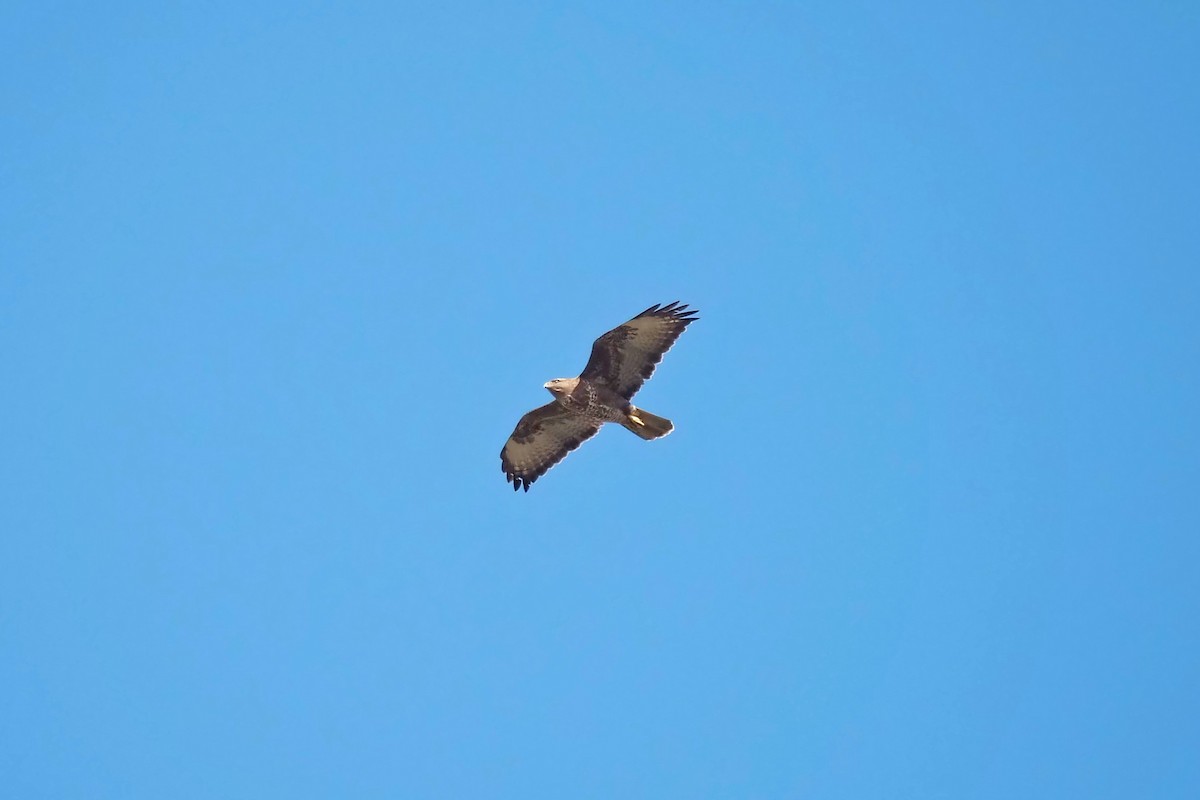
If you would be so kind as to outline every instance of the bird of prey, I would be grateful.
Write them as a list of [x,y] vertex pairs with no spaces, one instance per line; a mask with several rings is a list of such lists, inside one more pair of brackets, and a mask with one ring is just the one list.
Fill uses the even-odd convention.
[[670,434],[674,427],[671,421],[635,407],[630,401],[686,327],[697,318],[698,311],[676,301],[665,306],[655,305],[595,340],[589,360],[577,378],[560,378],[549,381],[544,386],[554,397],[553,401],[524,415],[501,451],[501,467],[514,490],[529,490],[530,485],[584,441],[596,434],[605,422],[616,422],[647,441]]

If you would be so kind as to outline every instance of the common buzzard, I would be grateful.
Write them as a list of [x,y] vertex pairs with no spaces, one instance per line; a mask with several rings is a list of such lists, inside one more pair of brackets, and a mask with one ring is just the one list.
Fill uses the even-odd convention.
[[523,416],[500,453],[502,469],[515,491],[523,487],[527,492],[531,484],[584,441],[597,433],[604,422],[616,422],[647,441],[670,434],[674,427],[671,421],[635,407],[630,401],[686,327],[697,318],[698,311],[676,301],[665,306],[654,305],[622,325],[604,334],[595,341],[587,364],[579,377],[554,379],[543,385],[556,399]]

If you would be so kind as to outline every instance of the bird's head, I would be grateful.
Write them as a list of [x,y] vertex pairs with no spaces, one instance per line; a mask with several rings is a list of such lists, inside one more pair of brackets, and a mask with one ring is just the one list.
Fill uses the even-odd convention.
[[557,398],[563,397],[571,391],[577,381],[573,379],[561,378],[548,381],[544,386],[551,394]]

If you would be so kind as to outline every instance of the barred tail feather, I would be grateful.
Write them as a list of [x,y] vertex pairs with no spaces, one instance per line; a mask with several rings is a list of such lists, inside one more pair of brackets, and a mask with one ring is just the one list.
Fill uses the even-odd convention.
[[650,413],[635,407],[631,407],[626,421],[622,423],[626,428],[646,440],[652,440],[668,435],[673,429],[673,424],[670,420]]

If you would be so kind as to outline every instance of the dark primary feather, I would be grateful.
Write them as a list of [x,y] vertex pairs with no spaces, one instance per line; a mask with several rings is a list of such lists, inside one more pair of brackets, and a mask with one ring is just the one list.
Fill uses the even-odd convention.
[[676,301],[664,306],[656,304],[622,325],[604,334],[595,341],[590,358],[580,377],[606,385],[626,399],[630,399],[653,373],[658,363],[690,323],[697,319],[698,310],[688,310],[688,306]]

